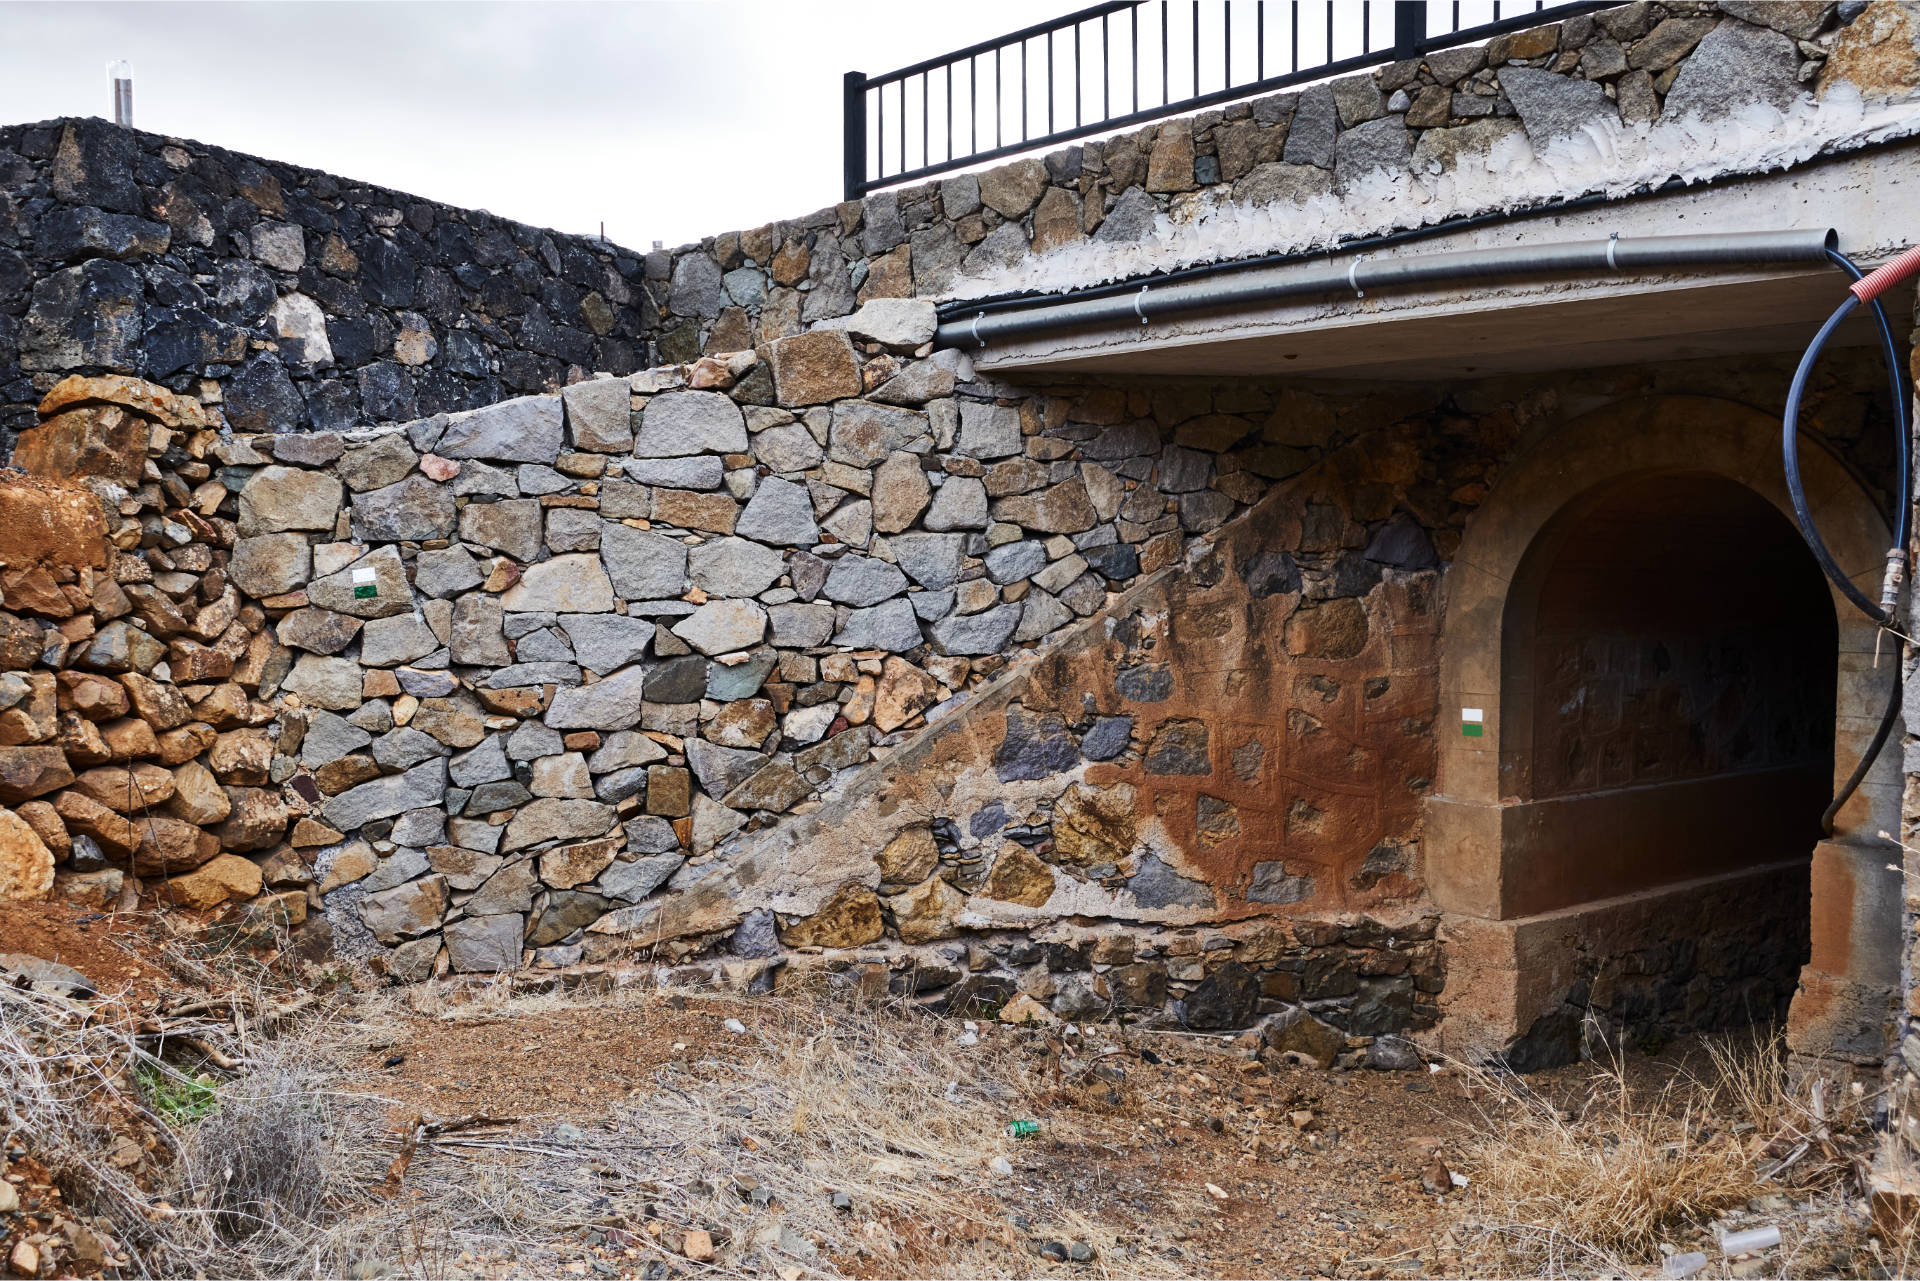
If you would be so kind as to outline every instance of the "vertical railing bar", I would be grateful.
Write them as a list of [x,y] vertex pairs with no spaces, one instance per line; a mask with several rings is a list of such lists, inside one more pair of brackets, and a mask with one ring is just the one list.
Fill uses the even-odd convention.
[[1081,46],[1081,24],[1076,22],[1073,27],[1073,41],[1075,116],[1075,128],[1081,127],[1084,95],[1082,71]]
[[1371,0],[1362,0],[1362,29],[1361,50],[1363,54],[1371,52],[1371,29],[1370,16]]
[[1133,58],[1133,109],[1138,112],[1140,108],[1140,6],[1133,6],[1127,13],[1127,23],[1132,26],[1127,36],[1127,54]]
[[1021,133],[1023,142],[1030,139],[1031,120],[1029,102],[1029,93],[1028,40],[1022,40],[1020,45],[1021,59]]
[[1002,93],[1002,55],[1004,46],[996,46],[995,51],[995,144],[997,148],[1003,145],[1002,131],[1004,111]]
[[1334,60],[1334,0],[1327,0],[1326,41],[1326,64],[1331,64]]
[[1110,28],[1109,14],[1103,14],[1101,18],[1102,24],[1102,75],[1103,97],[1102,120],[1111,119],[1111,107]]
[[1054,70],[1055,66],[1053,32],[1049,30],[1046,37],[1047,45],[1046,67],[1047,87],[1047,136],[1051,136],[1055,130],[1055,110],[1056,86],[1054,82]]
[[1264,0],[1256,0],[1256,81],[1264,81]]
[[899,142],[898,146],[899,156],[899,172],[904,173],[907,169],[906,160],[907,126],[906,85],[904,78],[899,83],[900,117]]
[[1231,87],[1233,83],[1231,69],[1231,0],[1223,0],[1223,89]]
[[977,55],[969,57],[969,109],[970,131],[970,154],[977,154],[979,150],[978,141],[978,100],[977,77]]
[[946,82],[945,107],[946,123],[946,160],[949,164],[955,160],[953,132],[953,63],[950,61],[945,64]]
[[930,152],[930,72],[921,74],[923,92],[922,113],[923,132],[922,147],[922,161],[923,167],[933,164]]
[[1168,30],[1168,12],[1170,0],[1161,0],[1162,100],[1162,107],[1171,106],[1169,71],[1170,45]]
[[1291,32],[1291,71],[1296,74],[1299,70],[1299,10],[1300,0],[1289,0],[1289,5]]
[[1461,8],[1460,0],[1452,0],[1452,32],[1456,33],[1460,30],[1461,16],[1460,12]]

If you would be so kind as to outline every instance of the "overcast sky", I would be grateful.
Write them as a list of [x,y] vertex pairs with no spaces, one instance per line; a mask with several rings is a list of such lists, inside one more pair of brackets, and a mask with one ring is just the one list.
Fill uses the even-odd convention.
[[134,64],[136,126],[306,166],[564,231],[594,232],[641,250],[810,212],[840,198],[842,72],[881,72],[1068,11],[1077,0],[653,0],[643,3],[19,3],[0,2],[0,124],[71,115],[111,115],[105,63],[122,57]]

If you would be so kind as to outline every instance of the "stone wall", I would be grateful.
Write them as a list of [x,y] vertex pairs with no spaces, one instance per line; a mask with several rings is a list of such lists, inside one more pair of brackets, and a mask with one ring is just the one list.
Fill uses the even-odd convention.
[[516,392],[549,391],[590,369],[627,373],[645,364],[649,316],[640,257],[603,242],[565,235],[198,143],[117,128],[95,118],[0,127],[0,453],[32,422],[35,402],[63,376],[111,373],[143,377],[206,403],[215,423],[241,431],[335,430],[490,404]]
[[[4,524],[4,800],[22,820],[11,861],[66,894],[104,902],[133,873],[151,894],[243,924],[297,922],[307,946],[365,960],[395,979],[646,957],[761,982],[815,967],[947,1005],[1028,999],[1064,1015],[1122,1006],[1216,1028],[1284,1014],[1284,1046],[1324,1058],[1371,1053],[1367,1038],[1431,1023],[1446,969],[1419,873],[1420,803],[1433,778],[1436,602],[1463,526],[1511,453],[1577,406],[1671,389],[1745,396],[1786,385],[1782,362],[1726,362],[1397,390],[1187,382],[1006,386],[979,378],[953,353],[919,357],[931,307],[890,302],[767,348],[365,432],[220,434],[205,405],[129,379],[72,379],[53,389],[16,455],[31,471],[86,478],[80,492],[15,482],[0,492],[38,506]],[[1838,443],[1875,438],[1877,374],[1866,355],[1842,352],[1813,389],[1808,420]],[[79,496],[96,542],[47,535]],[[1693,970],[1668,965],[1661,990],[1687,993]]]
[[798,218],[710,238],[647,258],[648,287],[658,308],[657,354],[669,362],[748,347],[838,319],[879,297],[968,298],[1004,291],[1077,287],[1166,267],[1332,245],[1336,240],[1594,192],[1613,194],[1670,179],[1794,164],[1824,145],[1843,145],[1856,116],[1815,106],[1836,93],[1850,101],[1910,95],[1920,78],[1913,37],[1920,29],[1897,4],[1632,3],[1283,94],[1226,106],[984,171],[879,193]]

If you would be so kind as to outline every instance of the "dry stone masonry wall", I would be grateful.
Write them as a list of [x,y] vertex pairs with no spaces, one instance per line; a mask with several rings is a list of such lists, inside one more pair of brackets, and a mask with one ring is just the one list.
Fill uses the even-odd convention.
[[113,373],[143,377],[216,406],[229,427],[243,431],[331,430],[482,406],[522,391],[555,390],[574,370],[630,371],[645,364],[649,317],[639,256],[603,242],[568,236],[197,143],[117,128],[95,118],[0,128],[0,445],[33,422],[33,405],[62,376]]
[[[1445,999],[1445,961],[1420,876],[1420,803],[1432,780],[1437,600],[1462,527],[1509,456],[1579,406],[1674,392],[1747,398],[1787,372],[1740,361],[1401,390],[1202,382],[998,383],[932,343],[933,303],[1090,246],[1149,245],[1214,201],[1310,208],[1379,172],[1412,173],[1563,139],[1597,118],[1637,123],[1754,99],[1784,110],[1837,65],[1892,94],[1914,87],[1913,31],[1900,5],[1630,5],[1310,89],[643,257],[196,146],[74,121],[0,132],[0,380],[26,479],[0,488],[0,893],[111,901],[138,883],[238,930],[277,926],[400,980],[647,957],[754,987],[805,969],[954,1008],[1006,1005],[1075,1018],[1118,1007],[1210,1028],[1268,1021],[1274,1049],[1322,1061],[1391,1061],[1397,1034],[1430,1025]],[[1837,355],[1814,390],[1809,421],[1882,480],[1871,362]],[[1697,956],[1648,959],[1644,981],[1589,997],[1625,1021],[1687,1017],[1700,989]]]

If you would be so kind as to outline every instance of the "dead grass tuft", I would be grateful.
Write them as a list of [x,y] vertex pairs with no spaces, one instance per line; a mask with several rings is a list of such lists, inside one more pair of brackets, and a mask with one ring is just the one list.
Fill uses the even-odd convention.
[[1870,1143],[1870,1110],[1858,1089],[1832,1099],[1824,1081],[1793,1089],[1780,1040],[1707,1040],[1700,1063],[1649,1086],[1637,1085],[1623,1053],[1597,1060],[1583,1093],[1569,1103],[1542,1095],[1521,1078],[1492,1068],[1461,1066],[1481,1117],[1467,1157],[1483,1229],[1499,1242],[1508,1265],[1549,1277],[1594,1269],[1617,1273],[1660,1262],[1663,1244],[1699,1239],[1732,1214],[1762,1204],[1809,1210],[1822,1192],[1858,1190],[1861,1153]]

